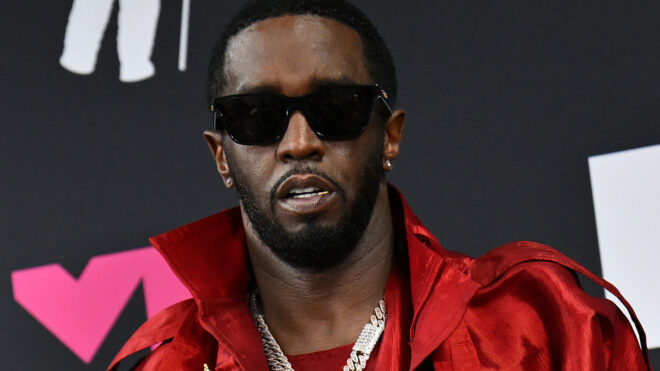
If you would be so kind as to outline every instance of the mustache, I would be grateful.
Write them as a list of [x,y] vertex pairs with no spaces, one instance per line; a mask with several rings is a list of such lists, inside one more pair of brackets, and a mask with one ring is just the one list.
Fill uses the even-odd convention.
[[311,167],[297,167],[289,170],[282,175],[278,179],[275,183],[271,188],[270,193],[270,200],[273,205],[276,198],[276,193],[281,184],[293,175],[300,174],[312,174],[320,177],[331,183],[337,192],[340,197],[345,201],[346,197],[344,189],[340,186],[338,182],[331,177],[325,173],[321,171]]

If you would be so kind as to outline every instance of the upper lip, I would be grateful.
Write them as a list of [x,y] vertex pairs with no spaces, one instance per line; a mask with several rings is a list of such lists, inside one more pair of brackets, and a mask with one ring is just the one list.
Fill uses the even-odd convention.
[[282,199],[287,198],[293,189],[300,188],[302,189],[312,187],[316,189],[320,192],[326,191],[329,192],[335,192],[335,187],[330,182],[317,175],[311,174],[297,174],[289,177],[277,188],[276,195],[277,199]]

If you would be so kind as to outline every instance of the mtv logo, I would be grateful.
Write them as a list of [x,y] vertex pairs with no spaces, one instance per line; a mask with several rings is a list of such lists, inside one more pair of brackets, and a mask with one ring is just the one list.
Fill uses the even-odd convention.
[[[653,146],[589,157],[589,165],[601,260],[604,278],[614,283],[634,308],[648,336],[648,348],[660,348],[660,316],[657,315],[660,309],[660,145]],[[623,312],[627,313],[621,304],[613,295],[606,293],[607,297],[619,305]]]
[[141,282],[144,292],[146,314],[149,318],[170,305],[190,297],[190,293],[174,275],[165,261],[152,246],[93,257],[77,279],[57,263],[13,271],[11,275],[14,297],[17,302],[85,363],[90,363],[136,289]]

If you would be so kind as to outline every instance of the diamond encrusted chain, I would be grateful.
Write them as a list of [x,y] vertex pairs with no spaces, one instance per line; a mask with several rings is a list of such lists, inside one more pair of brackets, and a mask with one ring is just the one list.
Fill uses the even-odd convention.
[[[373,349],[378,342],[381,336],[384,331],[386,318],[386,310],[384,300],[380,300],[378,305],[374,310],[374,314],[371,315],[370,322],[366,324],[354,345],[345,366],[343,368],[344,371],[363,371]],[[259,306],[257,295],[253,293],[250,300],[250,308],[256,325],[258,330],[261,335],[265,354],[270,370],[275,371],[294,371],[286,356],[282,351],[279,345],[269,330]]]

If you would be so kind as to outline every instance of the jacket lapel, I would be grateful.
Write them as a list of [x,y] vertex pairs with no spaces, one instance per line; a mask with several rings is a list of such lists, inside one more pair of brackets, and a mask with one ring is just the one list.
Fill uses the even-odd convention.
[[412,303],[414,312],[410,328],[411,348],[411,360],[410,369],[414,370],[454,331],[461,321],[469,301],[480,286],[465,273],[473,260],[467,256],[445,250],[437,240],[414,214],[399,192],[398,196],[403,209],[406,233],[406,239],[408,247]]

